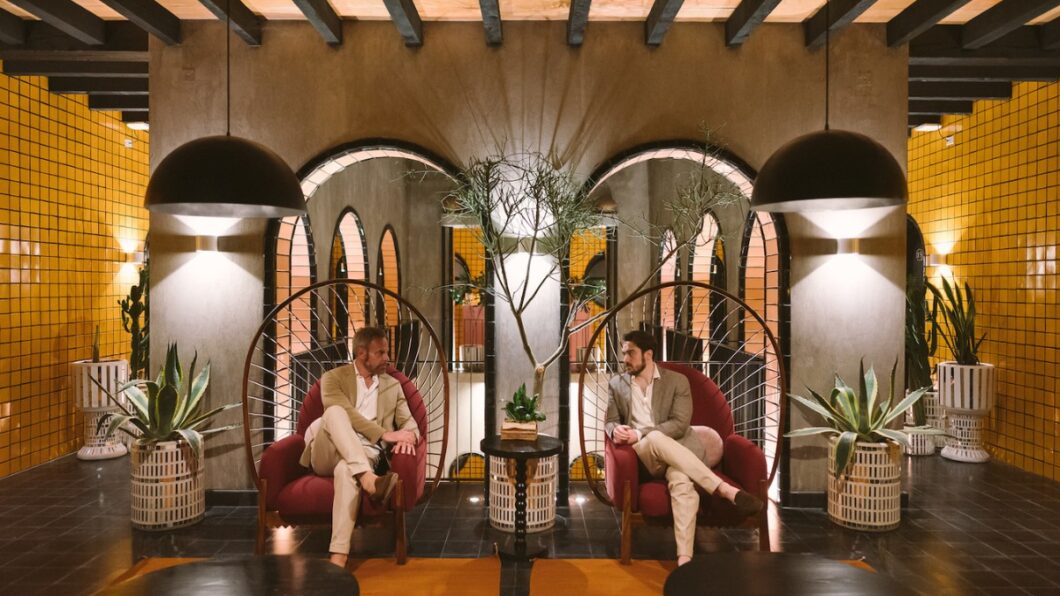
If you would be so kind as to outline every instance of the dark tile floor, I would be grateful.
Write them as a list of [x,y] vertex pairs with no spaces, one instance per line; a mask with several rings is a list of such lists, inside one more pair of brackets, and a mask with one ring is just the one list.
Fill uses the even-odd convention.
[[[835,559],[860,559],[922,594],[1060,594],[1060,485],[1000,464],[973,465],[950,462],[937,457],[912,459],[906,469],[910,503],[899,530],[878,534],[849,531],[831,524],[822,510],[772,508],[772,539],[775,550],[813,553]],[[129,526],[128,459],[84,463],[70,457],[0,480],[0,594],[90,594],[145,556],[221,556],[253,552],[255,508],[212,507],[204,522],[191,528],[161,533],[134,532]],[[483,516],[481,484],[447,484],[431,499],[408,516],[412,557],[474,557],[491,555],[497,536]],[[545,536],[550,558],[618,557],[618,523],[613,511],[597,502],[583,484],[574,486],[570,507],[561,510],[566,526]],[[269,540],[273,552],[325,556],[329,538],[325,530],[284,529],[275,531]],[[697,536],[697,557],[713,552],[754,549],[757,541],[753,532],[700,529]],[[636,528],[634,557],[673,559],[672,529],[648,525]],[[355,534],[356,556],[390,556],[390,536],[386,528],[368,528]],[[527,594],[530,564],[503,565],[500,594]]]

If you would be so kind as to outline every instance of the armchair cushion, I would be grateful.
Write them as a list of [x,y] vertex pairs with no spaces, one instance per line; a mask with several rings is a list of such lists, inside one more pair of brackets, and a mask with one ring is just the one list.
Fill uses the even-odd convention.
[[624,508],[624,486],[627,480],[631,483],[631,509],[637,512],[640,493],[640,461],[631,445],[616,445],[608,435],[605,439],[605,477],[607,493],[616,508]]
[[747,491],[757,495],[760,489],[760,483],[766,479],[767,473],[765,456],[761,449],[744,437],[734,434],[725,439],[725,455],[721,465],[723,471],[735,481],[735,485]]
[[292,434],[271,445],[263,452],[259,467],[259,476],[266,481],[266,506],[272,510],[278,509],[278,499],[282,489],[297,479],[310,472],[299,464],[299,459],[304,447],[304,440],[301,434]]

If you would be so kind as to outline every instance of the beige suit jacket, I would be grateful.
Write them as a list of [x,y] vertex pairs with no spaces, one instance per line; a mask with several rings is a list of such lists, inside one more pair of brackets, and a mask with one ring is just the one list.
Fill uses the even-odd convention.
[[[328,371],[320,378],[322,402],[324,409],[336,405],[342,407],[346,412],[353,429],[373,443],[378,443],[387,430],[409,430],[419,438],[419,428],[411,413],[400,385],[396,379],[385,373],[378,375],[377,413],[374,419],[368,419],[356,409],[358,387],[356,366],[351,363]],[[309,445],[307,445],[300,459],[301,466],[308,467],[310,462]]]
[[[690,426],[693,404],[688,380],[684,375],[659,367],[660,377],[654,381],[652,393],[652,419],[656,426],[640,430],[644,436],[651,432],[661,432],[677,441],[702,460],[705,455],[703,445]],[[605,429],[608,436],[613,436],[613,429],[619,425],[630,425],[632,417],[631,411],[632,377],[627,372],[612,378],[609,383],[609,399]]]

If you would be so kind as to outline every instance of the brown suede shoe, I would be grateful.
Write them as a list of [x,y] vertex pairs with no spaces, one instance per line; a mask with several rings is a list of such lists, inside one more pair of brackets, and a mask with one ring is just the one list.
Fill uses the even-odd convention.
[[369,497],[372,502],[378,505],[387,503],[397,484],[400,480],[399,476],[393,472],[389,472],[384,475],[377,478],[375,485],[375,492]]
[[736,495],[734,500],[734,504],[737,511],[742,517],[750,517],[760,512],[764,505],[763,501],[757,497],[741,489]]

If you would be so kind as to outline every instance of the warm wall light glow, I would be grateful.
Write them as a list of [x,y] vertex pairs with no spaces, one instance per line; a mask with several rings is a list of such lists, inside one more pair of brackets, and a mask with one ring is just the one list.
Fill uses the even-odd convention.
[[205,236],[195,236],[196,252],[217,252],[217,246],[218,240],[217,236]]
[[857,255],[860,251],[860,238],[838,238],[836,241],[836,255]]
[[895,207],[882,207],[880,208],[824,211],[802,213],[806,218],[823,230],[829,238],[853,238],[863,236],[865,231],[880,221],[892,211]]
[[209,236],[220,236],[238,222],[240,218],[222,217],[212,217],[190,216],[178,215],[176,218],[193,231],[196,235]]
[[940,123],[924,123],[918,125],[914,127],[914,131],[921,132],[935,132],[941,130],[942,126]]

